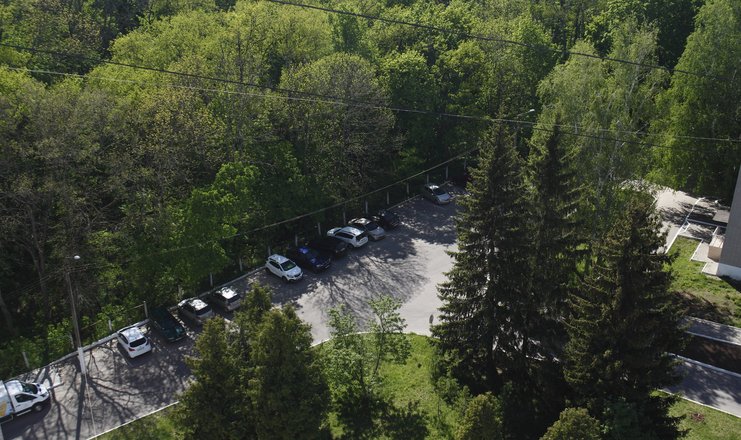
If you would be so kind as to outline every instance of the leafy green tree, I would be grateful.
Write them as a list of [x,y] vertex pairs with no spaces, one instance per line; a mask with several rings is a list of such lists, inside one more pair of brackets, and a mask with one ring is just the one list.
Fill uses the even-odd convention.
[[[642,138],[639,134],[646,132],[646,124],[656,112],[655,99],[666,79],[665,73],[655,69],[574,56],[555,68],[539,85],[538,92],[544,109],[538,114],[538,124],[549,131],[557,122],[562,125],[564,149],[573,159],[580,186],[584,188],[586,208],[592,214],[585,221],[591,239],[596,239],[609,225],[607,221],[614,209],[619,209],[617,194],[625,181],[641,178],[650,169],[651,153],[641,144]],[[634,21],[627,20],[613,31],[612,49],[609,56],[613,58],[628,59],[649,64],[656,64],[656,31],[649,28],[638,27]],[[595,49],[583,41],[573,47],[574,51],[596,55]],[[539,131],[533,137],[535,143],[545,143],[548,131]]]
[[661,97],[663,116],[654,126],[654,132],[662,136],[668,148],[657,151],[657,163],[662,164],[668,181],[675,187],[730,198],[732,195],[741,157],[741,150],[736,143],[690,139],[686,136],[718,138],[738,141],[741,137],[741,121],[737,116],[741,110],[741,80],[738,73],[738,61],[741,56],[741,4],[732,0],[709,0],[701,8],[696,18],[695,31],[688,37],[686,48],[675,68],[686,71],[697,72],[702,75],[675,73],[672,77],[671,86]]
[[681,347],[682,333],[679,327],[682,314],[672,294],[668,291],[671,275],[667,268],[672,258],[659,251],[665,243],[661,228],[661,221],[655,210],[652,198],[646,194],[632,195],[631,201],[615,219],[609,232],[596,246],[593,266],[578,293],[572,296],[573,314],[567,323],[569,338],[565,353],[566,365],[564,375],[576,394],[576,403],[585,407],[605,424],[611,421],[607,409],[619,402],[624,402],[636,417],[638,430],[651,438],[674,438],[678,435],[677,419],[668,415],[668,409],[672,399],[655,393],[656,389],[676,382],[675,360],[670,353]]
[[326,102],[311,102],[289,101],[283,102],[278,110],[281,120],[278,132],[293,144],[304,174],[323,188],[326,197],[334,201],[343,200],[379,183],[386,174],[384,165],[394,158],[398,150],[398,140],[392,134],[394,119],[390,111],[372,107],[386,104],[387,100],[385,93],[379,86],[372,67],[368,62],[357,56],[338,53],[323,58],[305,66],[285,72],[281,80],[281,87],[304,92],[331,96],[343,101],[364,103],[360,105]]
[[558,420],[550,427],[541,440],[601,440],[601,427],[599,421],[589,415],[588,411],[583,408],[566,408],[561,414]]
[[257,423],[256,430],[258,438],[283,439],[311,439],[320,437],[320,429],[325,417],[329,402],[329,391],[311,346],[312,339],[309,326],[301,321],[290,306],[281,310],[274,309],[265,313],[253,339],[253,351],[254,373],[249,383],[250,393],[254,404]]
[[502,429],[502,416],[499,401],[492,393],[485,393],[474,397],[468,404],[464,415],[455,436],[456,440],[504,440]]
[[[399,409],[383,399],[378,392],[383,379],[379,368],[382,361],[389,361],[399,364],[405,363],[410,354],[410,344],[403,333],[406,324],[399,314],[400,302],[387,296],[382,296],[370,303],[373,317],[366,334],[358,334],[358,326],[353,317],[342,308],[330,309],[330,325],[332,340],[322,345],[324,370],[330,384],[333,406],[339,417],[345,431],[350,433],[349,437],[375,438],[383,432],[390,431],[397,432],[404,423],[390,423],[394,420],[405,420],[410,423],[414,422],[416,411],[412,407]],[[416,428],[411,431],[419,432]]]
[[452,373],[463,383],[475,391],[497,390],[502,384],[498,370],[518,376],[526,371],[527,357],[532,351],[524,326],[532,312],[530,289],[531,235],[521,221],[529,209],[521,164],[513,145],[503,138],[503,132],[494,130],[480,143],[480,165],[472,171],[473,181],[470,185],[470,194],[460,201],[461,211],[456,221],[458,236],[458,251],[452,253],[454,260],[453,269],[447,273],[448,280],[439,286],[439,296],[442,301],[440,321],[432,330],[444,359],[453,360]]

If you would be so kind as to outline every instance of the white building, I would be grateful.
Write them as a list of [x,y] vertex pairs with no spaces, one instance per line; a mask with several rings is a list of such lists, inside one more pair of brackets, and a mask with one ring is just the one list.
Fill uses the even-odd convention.
[[717,272],[717,276],[726,276],[737,280],[741,280],[741,166],[740,168],[729,216],[725,234],[720,245],[721,249]]

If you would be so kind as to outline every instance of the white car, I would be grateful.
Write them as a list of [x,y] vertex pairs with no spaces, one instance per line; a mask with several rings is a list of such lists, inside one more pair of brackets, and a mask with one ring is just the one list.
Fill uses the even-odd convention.
[[334,228],[327,231],[327,236],[337,238],[347,243],[355,248],[358,248],[364,245],[368,242],[368,234],[352,226],[347,226],[340,228]]
[[150,341],[144,335],[138,327],[131,327],[117,331],[117,340],[130,359],[134,358],[151,351],[152,347]]
[[267,272],[272,273],[287,282],[292,281],[298,281],[303,277],[303,273],[300,267],[296,263],[282,255],[275,254],[268,257],[265,267]]

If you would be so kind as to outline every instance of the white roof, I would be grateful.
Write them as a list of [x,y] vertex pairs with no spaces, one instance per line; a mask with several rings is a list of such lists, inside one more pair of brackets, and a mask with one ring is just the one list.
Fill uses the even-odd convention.
[[289,260],[284,256],[278,254],[274,254],[270,256],[269,259],[273,260],[279,264],[281,264]]
[[234,297],[238,296],[237,292],[233,289],[230,287],[223,287],[216,292],[218,295],[226,299],[230,299]]
[[124,335],[129,342],[140,339],[144,337],[143,333],[140,331],[138,327],[130,327],[120,330],[119,332]]

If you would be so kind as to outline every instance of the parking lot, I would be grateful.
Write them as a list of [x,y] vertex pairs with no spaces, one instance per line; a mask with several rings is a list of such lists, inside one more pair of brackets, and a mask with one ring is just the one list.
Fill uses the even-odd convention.
[[[368,300],[381,295],[390,295],[402,301],[402,315],[407,319],[408,331],[429,335],[430,317],[435,315],[439,304],[435,286],[444,279],[444,273],[452,267],[452,261],[446,251],[454,249],[456,236],[453,219],[456,205],[436,206],[417,197],[394,209],[402,218],[402,225],[389,233],[385,239],[348,252],[347,256],[334,262],[328,270],[319,274],[309,273],[299,282],[290,285],[262,271],[236,283],[234,287],[241,292],[254,282],[271,286],[274,291],[274,301],[279,304],[293,304],[301,317],[311,325],[314,342],[320,342],[328,337],[327,314],[332,307],[344,306],[362,321],[369,317]],[[40,381],[52,386],[52,402],[40,413],[26,414],[2,425],[4,439],[86,439],[175,402],[190,380],[190,373],[185,363],[185,356],[192,353],[195,332],[189,327],[189,338],[170,344],[156,334],[148,333],[153,339],[153,352],[132,360],[127,359],[113,340],[86,352],[88,375],[84,380],[74,358],[26,375],[25,380]]]

